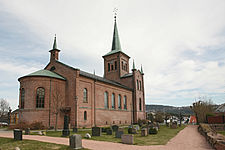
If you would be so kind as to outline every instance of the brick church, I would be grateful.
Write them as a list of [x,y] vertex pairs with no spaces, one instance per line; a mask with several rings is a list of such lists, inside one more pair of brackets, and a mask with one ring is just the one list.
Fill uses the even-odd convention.
[[117,26],[116,17],[115,17],[112,48],[108,53],[103,56],[104,62],[104,76],[102,77],[84,71],[65,64],[59,60],[60,51],[57,47],[56,38],[55,36],[53,47],[50,51],[50,61],[44,69],[35,72],[19,78],[20,85],[19,108],[19,121],[24,122],[31,123],[36,121],[40,121],[47,127],[55,126],[56,120],[59,128],[63,128],[64,115],[68,115],[71,128],[72,127],[83,127],[104,126],[116,124],[119,125],[128,125],[133,123],[137,123],[138,119],[145,119],[145,107],[144,84],[143,80],[144,76],[143,70],[136,70],[134,63],[130,73],[129,61],[130,57],[121,49]]

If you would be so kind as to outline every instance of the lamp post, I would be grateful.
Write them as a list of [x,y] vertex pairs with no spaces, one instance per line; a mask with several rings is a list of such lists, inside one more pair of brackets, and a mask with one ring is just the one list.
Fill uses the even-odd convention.
[[75,96],[75,117],[74,115],[75,121],[75,128],[77,128],[77,106],[78,96]]

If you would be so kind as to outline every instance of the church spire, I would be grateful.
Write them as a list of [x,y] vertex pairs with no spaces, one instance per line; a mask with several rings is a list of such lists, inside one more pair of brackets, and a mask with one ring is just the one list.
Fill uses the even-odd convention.
[[143,72],[142,64],[141,67],[141,74],[145,74]]
[[115,51],[121,51],[121,47],[119,37],[117,26],[116,18],[116,14],[114,17],[115,18],[114,23],[114,27],[113,38],[112,47],[111,51],[117,50]]
[[131,70],[135,70],[135,66],[134,59],[133,60],[133,69]]
[[56,34],[55,34],[53,46],[53,49],[57,49],[56,36]]

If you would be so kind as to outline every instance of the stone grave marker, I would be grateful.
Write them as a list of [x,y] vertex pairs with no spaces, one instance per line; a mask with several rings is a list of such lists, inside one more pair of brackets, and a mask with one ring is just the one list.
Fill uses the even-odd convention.
[[129,134],[137,134],[137,132],[136,128],[129,128],[128,131]]
[[147,136],[148,135],[148,131],[147,128],[143,128],[141,131],[141,136]]
[[73,130],[74,133],[77,133],[78,132],[78,128],[74,127]]
[[71,135],[69,138],[70,147],[73,149],[82,149],[82,140],[81,135],[77,134],[73,134],[75,135]]
[[108,135],[112,135],[112,129],[106,129],[106,134]]
[[29,135],[30,133],[30,128],[26,128],[25,131],[25,135]]
[[134,136],[131,134],[123,134],[121,137],[122,143],[127,144],[134,144]]
[[92,136],[101,136],[101,128],[99,127],[92,127]]
[[69,116],[65,115],[64,118],[64,127],[62,132],[62,136],[69,136],[70,135],[69,124]]
[[92,136],[88,133],[86,133],[85,136],[85,138],[90,139],[91,137]]
[[121,128],[119,128],[118,131],[116,131],[115,137],[117,138],[121,138],[121,137],[124,133],[123,129]]
[[112,129],[114,132],[118,131],[118,127],[119,128],[117,125],[113,125],[112,128]]
[[22,140],[22,130],[18,129],[14,129],[14,140]]

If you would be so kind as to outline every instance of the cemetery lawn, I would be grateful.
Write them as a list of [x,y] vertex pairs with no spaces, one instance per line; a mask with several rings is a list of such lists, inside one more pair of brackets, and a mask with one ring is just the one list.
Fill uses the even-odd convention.
[[[0,136],[0,149],[5,150],[14,150],[16,146],[17,147],[18,147],[23,150],[32,150],[36,149],[41,150],[72,150],[69,146],[65,145],[56,144],[52,143],[41,142],[39,141],[27,140],[17,141],[11,138],[1,138]],[[86,149],[81,149],[84,150],[88,150]]]
[[[141,136],[141,132],[140,130],[138,134],[134,134],[134,144],[137,145],[164,145],[180,131],[186,127],[183,124],[182,126],[177,128],[178,129],[170,129],[169,127],[162,125],[164,126],[160,126],[160,128],[158,134],[153,135],[149,135],[145,137],[143,137]],[[103,131],[101,136],[92,136],[91,139],[87,139],[90,140],[105,141],[112,142],[121,143],[121,139],[119,138],[115,138],[115,134],[113,131],[113,135],[107,135]],[[85,134],[88,133],[91,135],[91,129],[79,129],[77,134],[80,134],[82,137],[82,139],[85,139]],[[48,136],[59,137],[61,137],[62,133],[61,131],[49,131],[45,134]],[[128,128],[125,128],[125,134],[128,134]],[[70,132],[71,135],[75,133],[71,132]]]

